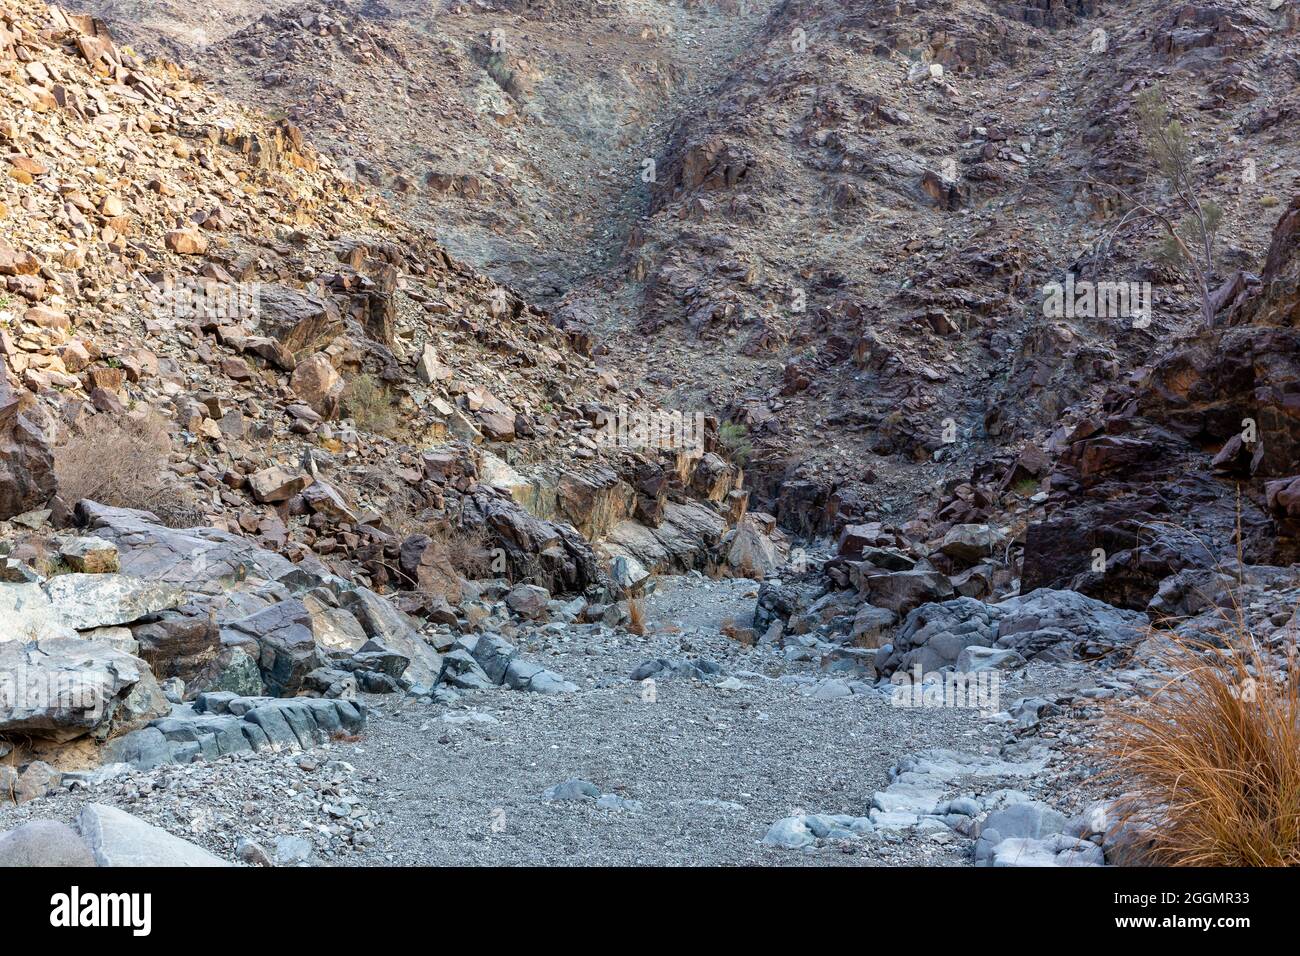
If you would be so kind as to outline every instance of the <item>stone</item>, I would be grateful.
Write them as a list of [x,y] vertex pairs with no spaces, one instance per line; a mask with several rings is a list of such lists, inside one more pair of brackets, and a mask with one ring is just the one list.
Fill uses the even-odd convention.
[[[171,709],[145,662],[110,646],[71,637],[53,637],[27,643],[16,641],[0,643],[0,672],[13,676],[17,693],[0,697],[0,735],[26,734],[62,742],[89,734],[101,740],[139,727]],[[54,688],[54,693],[35,691]]]
[[256,472],[248,477],[249,486],[255,500],[261,503],[276,503],[286,501],[310,486],[314,480],[311,475],[300,472],[296,473],[279,466],[272,466]]
[[1005,534],[987,524],[960,524],[952,527],[945,535],[940,547],[942,553],[960,562],[973,565],[982,559],[999,553],[1006,547],[1007,539]]
[[886,608],[875,607],[869,604],[863,604],[855,614],[850,633],[851,641],[862,647],[879,647],[885,642],[886,636],[897,623],[899,619],[896,613]]
[[1017,651],[1008,649],[999,649],[977,645],[968,645],[960,652],[955,663],[956,670],[963,673],[971,673],[983,670],[1010,670],[1026,665],[1026,659]]
[[261,328],[291,353],[298,354],[311,349],[321,350],[330,344],[343,330],[344,324],[337,305],[329,297],[321,298],[276,283],[265,283],[260,287],[258,316]]
[[167,249],[181,255],[202,255],[207,252],[209,245],[209,240],[202,232],[196,229],[176,229],[166,233],[164,238]]
[[60,558],[75,572],[93,574],[117,573],[120,569],[117,547],[112,543],[96,537],[83,537],[74,539],[63,544],[60,549]]
[[1040,840],[1029,838],[1007,838],[998,843],[983,862],[994,867],[1060,867],[1081,866],[1092,867],[1104,865],[1104,850],[1093,842],[1057,834],[1049,838]]
[[0,369],[0,521],[45,505],[56,492],[56,483],[52,448],[43,430],[22,408],[19,398],[14,392],[3,369]]
[[269,693],[278,696],[292,696],[299,691],[307,674],[324,665],[325,661],[311,628],[312,618],[302,601],[289,599],[242,619],[232,622],[223,630],[222,641],[227,643],[241,634],[251,637],[260,649],[259,668],[264,686]]
[[450,377],[452,373],[438,362],[436,350],[432,344],[425,344],[415,370],[417,379],[424,384],[430,385]]
[[[899,668],[910,670],[918,665],[926,672],[954,666],[965,649],[972,646],[1015,651],[1022,659],[1067,660],[1079,655],[1098,656],[1117,648],[1131,646],[1141,639],[1148,622],[1145,614],[1119,609],[1076,592],[1039,589],[1029,594],[1016,596],[992,605],[965,597],[920,606],[911,612],[895,633],[889,653],[876,664],[884,674]],[[1015,657],[998,657],[996,666],[1016,666]],[[973,651],[967,663],[996,660]]]
[[483,634],[472,638],[468,649],[489,680],[496,684],[503,683],[510,664],[518,652],[514,645],[498,634]]
[[323,418],[330,419],[336,417],[344,390],[344,382],[327,355],[317,353],[297,363],[291,378],[291,386],[296,394]]
[[326,577],[309,573],[302,564],[295,564],[245,537],[212,527],[177,529],[165,527],[150,513],[110,507],[82,501],[78,507],[91,531],[117,545],[124,574],[183,587],[189,591],[205,591],[218,582],[222,588],[209,602],[213,607],[230,605],[246,608],[245,614],[266,606],[271,601],[258,595],[265,590],[314,587],[326,582]]
[[499,548],[504,556],[507,573],[511,580],[531,582],[546,588],[552,594],[583,592],[588,586],[603,582],[599,564],[589,542],[570,525],[539,519],[515,502],[502,498],[489,490],[476,490],[465,500],[461,518],[466,530],[472,532],[481,529],[486,533],[488,548]]
[[884,533],[881,523],[873,522],[865,524],[848,524],[841,530],[837,545],[837,553],[842,557],[849,560],[862,560],[864,548],[892,544],[892,537]]
[[865,579],[865,585],[870,603],[875,606],[886,608],[901,616],[923,604],[946,600],[955,594],[948,578],[936,571],[917,570],[870,574]]
[[369,638],[386,648],[407,658],[409,665],[402,676],[413,683],[429,686],[441,669],[441,658],[437,651],[426,642],[411,618],[400,611],[389,601],[368,589],[359,587],[342,592],[339,597],[340,605],[356,619]]
[[298,866],[307,864],[311,860],[313,853],[312,845],[305,839],[297,836],[281,836],[276,839],[273,855],[275,866]]
[[505,601],[510,610],[521,617],[532,620],[542,620],[548,617],[550,594],[544,588],[533,585],[521,584],[512,589],[506,596]]
[[80,630],[132,623],[144,617],[176,606],[184,600],[184,592],[175,586],[120,574],[94,574],[73,573],[55,576],[42,586],[63,626]]
[[1014,804],[993,812],[979,825],[974,853],[977,864],[986,863],[993,854],[994,848],[1005,839],[1036,839],[1062,832],[1067,824],[1067,817],[1039,801]]
[[0,646],[9,641],[30,640],[56,635],[73,636],[74,632],[64,624],[57,610],[43,586],[45,581],[31,572],[33,580],[0,582]]
[[317,479],[302,492],[303,500],[314,513],[324,515],[334,522],[339,523],[358,524],[359,520],[357,515],[347,503],[342,494],[333,486],[321,480]]
[[92,867],[96,865],[94,856],[75,830],[60,821],[38,819],[25,823],[0,836],[0,867]]
[[997,647],[1014,649],[1027,659],[1065,659],[1078,652],[1099,656],[1117,648],[1133,646],[1145,636],[1148,620],[1145,614],[1117,608],[1091,597],[1073,591],[1044,588],[1008,599],[996,605],[1001,612],[996,643]]
[[610,574],[612,580],[627,594],[638,594],[642,586],[649,578],[649,573],[639,561],[633,557],[620,555],[615,557],[611,563]]
[[275,865],[266,851],[259,843],[242,836],[238,841],[236,847],[236,857],[244,864],[251,866],[269,867]]
[[514,690],[545,694],[573,693],[578,690],[578,686],[565,680],[559,675],[542,667],[538,664],[515,658],[508,665],[503,680],[504,685]]
[[98,866],[130,868],[143,867],[224,867],[232,865],[203,849],[144,821],[120,809],[102,804],[91,803],[84,806],[78,819],[77,827]]
[[601,796],[601,790],[589,781],[574,778],[553,786],[544,791],[542,798],[547,801],[593,801]]
[[310,616],[310,627],[318,645],[327,651],[358,651],[369,639],[365,630],[352,614],[338,606],[331,593],[322,589],[323,593],[315,591],[306,593],[301,599]]
[[760,580],[777,570],[782,565],[782,556],[775,543],[750,516],[746,515],[723,540],[722,545],[725,549],[725,559],[727,566],[733,574]]
[[221,652],[220,631],[214,618],[205,614],[187,614],[177,611],[165,611],[148,623],[135,626],[131,632],[139,647],[138,654],[160,679],[178,678],[188,684],[204,686],[218,673],[215,663]]
[[816,844],[816,838],[805,822],[805,818],[801,816],[793,816],[779,820],[772,824],[762,841],[763,845],[779,847],[789,849],[799,849]]
[[61,774],[44,761],[33,761],[19,774],[13,794],[17,803],[23,803],[44,796],[61,785]]

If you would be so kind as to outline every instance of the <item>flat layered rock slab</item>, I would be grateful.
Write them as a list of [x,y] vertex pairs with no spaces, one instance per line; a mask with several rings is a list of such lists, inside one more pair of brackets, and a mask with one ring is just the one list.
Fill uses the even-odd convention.
[[83,839],[93,855],[98,867],[226,867],[232,865],[194,844],[190,843],[115,807],[91,803],[82,809],[78,824]]

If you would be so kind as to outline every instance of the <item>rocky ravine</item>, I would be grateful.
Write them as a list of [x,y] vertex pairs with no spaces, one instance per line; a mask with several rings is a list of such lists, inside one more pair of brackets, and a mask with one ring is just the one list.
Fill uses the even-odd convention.
[[[600,280],[573,274],[550,290],[502,284],[527,258],[487,274],[450,255],[413,213],[426,194],[375,196],[392,170],[343,167],[311,146],[294,116],[273,119],[214,92],[187,68],[119,46],[105,23],[29,0],[0,0],[0,278],[0,557],[0,862],[245,864],[524,863],[812,863],[1093,866],[1133,859],[1142,842],[1109,812],[1125,781],[1099,776],[1095,719],[1110,700],[1139,700],[1161,679],[1155,656],[1166,635],[1205,635],[1235,602],[1264,650],[1284,665],[1295,640],[1297,484],[1295,386],[1300,197],[1268,228],[1240,204],[1231,215],[1255,229],[1229,257],[1209,329],[1186,320],[1174,294],[1149,337],[1110,325],[1047,328],[1031,311],[995,322],[1058,256],[1043,230],[1021,242],[1003,207],[1071,166],[1125,180],[1119,81],[1096,84],[1102,128],[1081,133],[1071,106],[1031,88],[1012,122],[963,100],[962,82],[997,82],[1026,61],[1033,79],[1089,79],[1086,61],[1049,62],[1034,31],[1082,29],[1074,14],[981,13],[952,44],[931,38],[914,71],[896,60],[933,11],[855,12],[834,4],[745,8],[726,44],[731,76],[689,54],[692,37],[719,31],[716,11],[677,12],[691,30],[641,37],[716,96],[713,108],[677,117],[645,103],[647,126],[669,125],[664,170],[624,247],[632,278],[611,306],[641,297],[638,328],[669,343],[682,316],[705,341],[723,324],[762,333],[774,275],[800,274],[820,296],[776,389],[737,378],[731,358],[695,362],[693,375],[766,394],[711,399],[708,409],[749,423],[760,442],[754,476],[714,414],[660,442],[612,428],[629,409],[641,424],[671,412],[682,341],[651,369],[610,314],[587,310]],[[1264,144],[1278,124],[1252,76],[1283,59],[1290,20],[1186,7],[1120,49],[1129,70],[1152,58],[1199,76],[1236,63],[1236,86],[1207,77],[1207,114],[1226,136],[1226,101],[1254,102],[1250,134]],[[428,34],[391,35],[341,4],[230,31],[206,63],[276,59],[259,83],[309,90],[314,50],[362,68],[431,55]],[[814,273],[784,257],[811,219],[764,225],[762,213],[815,184],[848,227],[882,203],[896,228],[930,230],[900,244],[919,272],[899,287],[845,285],[861,249]],[[469,44],[445,51],[465,76],[487,73],[498,126],[536,123],[548,87],[526,60]],[[793,23],[836,37],[812,55],[837,68],[834,90],[819,87],[783,49]],[[908,416],[959,405],[981,421],[946,451]],[[540,161],[520,188],[519,222],[566,209],[544,186],[562,175]],[[938,158],[957,139],[971,174],[963,192],[893,147]],[[852,399],[850,384],[884,388],[860,417],[812,418],[815,403]],[[519,14],[536,44],[577,10],[561,3]],[[464,204],[453,241],[482,259],[480,209]],[[459,171],[425,179],[447,207],[478,190]],[[613,186],[584,192],[594,216],[622,208]],[[777,90],[762,124],[746,108],[756,88]],[[1073,204],[1052,226],[1096,237]],[[957,256],[955,272],[921,261],[926,250]],[[852,69],[865,56],[898,66],[897,74]],[[732,257],[682,256],[682,241]],[[464,136],[497,136],[476,117]],[[876,462],[889,494],[869,492]],[[913,129],[916,109],[942,121]]]

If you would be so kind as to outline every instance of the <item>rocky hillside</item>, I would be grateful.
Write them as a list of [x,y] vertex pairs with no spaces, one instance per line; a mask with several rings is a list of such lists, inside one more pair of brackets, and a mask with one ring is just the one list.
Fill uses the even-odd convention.
[[[1159,198],[1136,117],[1135,97],[1159,84],[1195,140],[1197,183],[1225,212],[1216,282],[1253,261],[1298,170],[1283,130],[1295,97],[1293,17],[1285,6],[1032,5],[954,2],[900,5],[815,3],[527,5],[482,9],[465,5],[296,5],[263,14],[187,51],[233,96],[276,103],[360,181],[379,187],[407,217],[426,222],[457,253],[550,306],[560,326],[593,337],[597,357],[670,407],[702,410],[740,428],[755,502],[792,532],[834,535],[844,523],[882,512],[901,525],[918,516],[918,493],[944,492],[984,463],[1068,428],[1198,314],[1190,275],[1160,262],[1158,224],[1124,220],[1120,190],[1149,202]],[[1141,325],[1069,315],[1044,321],[1042,287],[1065,278],[1152,283],[1152,321]],[[118,8],[115,14],[144,29],[149,17]]]
[[[6,3],[0,23],[4,183],[0,205],[0,345],[7,373],[0,377],[0,511],[6,567],[0,631],[4,652],[48,675],[79,673],[73,661],[88,641],[94,716],[53,698],[16,708],[3,731],[56,740],[114,737],[167,708],[153,678],[180,680],[190,699],[203,688],[294,696],[325,661],[323,647],[342,652],[380,690],[401,674],[428,687],[443,669],[428,629],[457,622],[460,603],[481,596],[467,578],[499,576],[519,585],[533,615],[554,594],[589,598],[592,618],[626,619],[619,587],[639,585],[651,571],[705,567],[754,573],[777,559],[771,523],[747,521],[737,470],[715,454],[716,422],[665,417],[635,389],[593,366],[588,340],[562,331],[514,292],[453,258],[425,232],[404,222],[305,142],[299,128],[213,94],[186,69],[117,46],[104,22],[37,3]],[[326,667],[316,694],[356,680]]]

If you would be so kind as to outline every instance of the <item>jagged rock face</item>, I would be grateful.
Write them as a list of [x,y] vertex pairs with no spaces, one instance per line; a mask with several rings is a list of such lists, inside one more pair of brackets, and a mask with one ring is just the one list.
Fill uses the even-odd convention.
[[1282,491],[1300,459],[1300,331],[1297,327],[1295,288],[1300,267],[1300,200],[1297,196],[1277,223],[1259,282],[1230,279],[1224,288],[1240,291],[1220,297],[1231,304],[1217,317],[1216,324],[1175,345],[1132,389],[1114,394],[1107,403],[1114,413],[1106,420],[1094,419],[1075,429],[1057,460],[1046,520],[1031,525],[1026,535],[1022,587],[1070,587],[1123,607],[1142,609],[1156,596],[1163,580],[1181,572],[1209,572],[1234,563],[1239,535],[1243,558],[1250,563],[1287,565],[1300,558],[1300,543]]
[[546,588],[551,593],[582,592],[590,586],[601,583],[603,576],[590,544],[570,526],[536,518],[514,502],[486,491],[473,493],[462,518],[468,528],[486,530],[494,546],[502,550],[512,580],[532,582]]
[[1278,220],[1258,278],[1238,272],[1223,285],[1232,294],[1219,296],[1226,307],[1216,319],[1217,327],[1176,346],[1154,366],[1139,395],[1139,408],[1143,415],[1169,425],[1187,440],[1204,445],[1221,445],[1246,431],[1245,419],[1255,422],[1248,473],[1263,478],[1276,478],[1293,472],[1300,457],[1300,290],[1300,196],[1296,196]]
[[52,450],[42,430],[21,411],[19,398],[10,385],[4,372],[0,369],[0,520],[43,506],[55,493],[56,487]]
[[875,660],[877,669],[883,674],[919,667],[923,672],[953,666],[971,646],[1013,651],[1023,659],[1065,660],[1075,656],[1098,657],[1118,649],[1131,648],[1142,636],[1147,624],[1147,616],[1119,609],[1069,590],[1038,589],[993,605],[966,598],[922,605],[909,614],[894,637],[891,647]]

